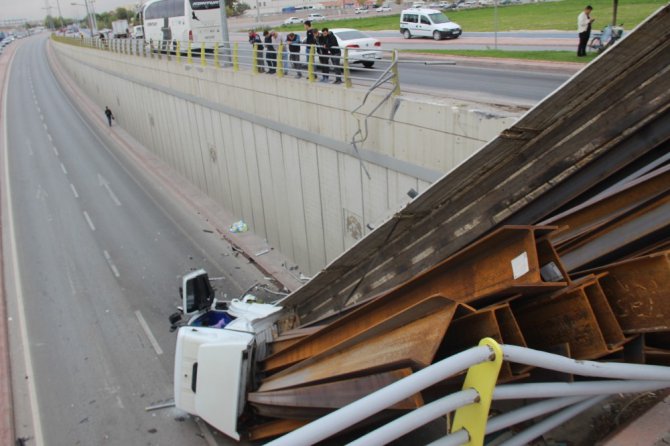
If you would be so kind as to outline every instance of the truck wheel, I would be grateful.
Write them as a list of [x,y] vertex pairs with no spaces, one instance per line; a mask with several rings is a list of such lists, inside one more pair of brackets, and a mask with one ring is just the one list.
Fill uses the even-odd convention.
[[434,31],[433,35],[433,39],[437,41],[442,40],[442,37],[440,32],[438,31]]
[[406,29],[403,33],[403,37],[406,39],[411,39],[412,36],[411,35],[410,31]]

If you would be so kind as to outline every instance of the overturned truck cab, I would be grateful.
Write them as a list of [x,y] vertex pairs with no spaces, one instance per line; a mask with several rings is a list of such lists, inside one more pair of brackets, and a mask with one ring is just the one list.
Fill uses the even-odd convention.
[[[281,314],[282,307],[269,304],[256,303],[253,296],[244,296],[242,300],[234,299],[229,302],[217,302],[207,274],[202,268],[183,277],[181,291],[183,303],[181,310],[187,322],[178,329],[174,370],[174,395],[176,407],[189,413],[200,417],[217,429],[236,440],[240,438],[237,425],[239,417],[244,409],[247,388],[253,375],[254,353],[272,337],[271,328]],[[170,320],[174,328],[178,318],[173,316]]]

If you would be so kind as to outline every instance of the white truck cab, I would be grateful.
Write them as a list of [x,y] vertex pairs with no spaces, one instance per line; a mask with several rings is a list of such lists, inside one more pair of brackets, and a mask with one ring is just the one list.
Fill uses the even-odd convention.
[[440,11],[435,9],[415,8],[411,8],[402,11],[400,18],[400,31],[406,40],[415,37],[431,37],[436,40],[440,40],[444,38],[458,38],[462,33],[461,27],[457,24],[451,21]]
[[[244,409],[246,392],[251,374],[251,367],[256,349],[271,338],[272,327],[281,314],[282,307],[276,305],[256,303],[253,296],[245,296],[242,300],[234,299],[219,310],[207,273],[203,270],[198,270],[183,276],[181,291],[183,304],[182,311],[188,322],[178,330],[174,369],[174,398],[176,407],[201,418],[217,429],[236,440],[240,439],[237,427],[238,419]],[[177,321],[171,316],[173,328]]]

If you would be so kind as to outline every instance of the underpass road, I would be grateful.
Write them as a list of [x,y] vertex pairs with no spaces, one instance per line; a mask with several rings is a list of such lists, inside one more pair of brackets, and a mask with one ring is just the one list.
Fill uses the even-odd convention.
[[[28,38],[19,48],[12,65],[8,87],[6,118],[7,140],[6,169],[3,187],[8,185],[10,230],[15,253],[5,245],[6,272],[17,277],[8,291],[16,302],[10,306],[9,330],[11,334],[13,366],[23,373],[13,381],[20,388],[15,395],[30,395],[31,385],[36,393],[32,403],[18,402],[17,435],[37,440],[35,444],[60,445],[159,445],[206,445],[202,431],[192,419],[174,409],[146,412],[147,405],[172,397],[172,374],[175,334],[170,332],[167,318],[175,309],[179,277],[190,270],[203,267],[214,277],[224,277],[219,293],[235,296],[263,276],[244,261],[222,255],[230,248],[212,233],[208,240],[193,216],[167,215],[159,197],[149,196],[81,117],[57,84],[46,61],[45,38]],[[27,346],[28,361],[18,361]],[[25,334],[20,329],[21,313],[25,319]]]

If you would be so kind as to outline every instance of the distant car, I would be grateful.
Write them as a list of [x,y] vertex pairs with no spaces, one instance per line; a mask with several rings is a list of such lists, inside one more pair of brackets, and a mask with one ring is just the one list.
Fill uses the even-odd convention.
[[284,21],[284,25],[299,24],[303,23],[303,19],[298,17],[290,17]]
[[347,48],[348,55],[347,59],[349,63],[359,63],[367,68],[371,68],[374,64],[376,60],[382,60],[382,52],[377,49],[381,47],[380,41],[356,29],[342,28],[329,30],[334,34],[337,39],[339,48]]
[[360,8],[355,8],[354,12],[355,14],[359,14],[368,13],[368,9],[366,8],[358,7]]
[[389,12],[391,11],[391,7],[387,5],[381,5],[383,6],[379,6],[376,10],[376,12],[380,13],[383,12]]
[[462,33],[461,27],[457,24],[449,20],[441,11],[432,9],[410,9],[402,10],[400,18],[400,31],[406,40],[415,37],[431,37],[435,40],[440,40],[444,38],[458,38]]
[[326,16],[322,16],[324,15],[317,13],[313,13],[309,15],[306,20],[307,20],[314,22],[326,21]]

